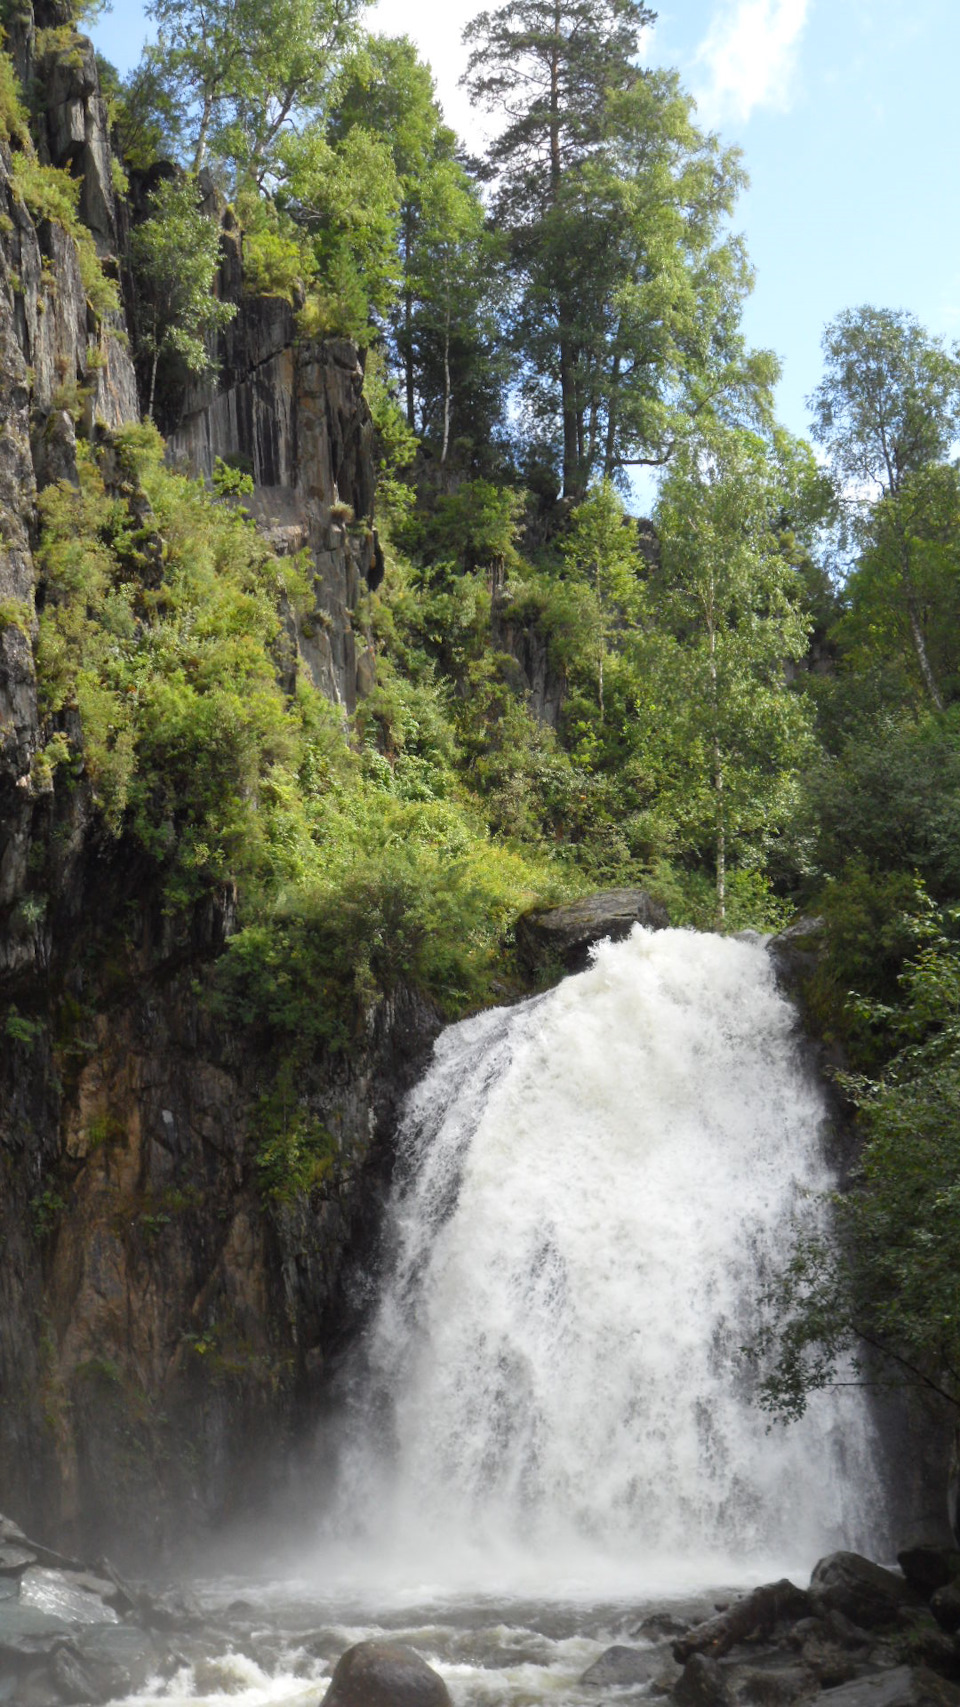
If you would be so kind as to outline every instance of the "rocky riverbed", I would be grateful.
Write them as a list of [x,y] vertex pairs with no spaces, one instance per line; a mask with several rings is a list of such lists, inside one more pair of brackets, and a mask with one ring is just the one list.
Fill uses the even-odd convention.
[[[367,1608],[334,1604],[306,1583],[200,1585],[197,1591],[128,1582],[105,1559],[92,1563],[64,1557],[27,1538],[14,1523],[0,1518],[0,1703],[16,1707],[85,1707],[112,1702],[160,1702],[178,1707],[230,1698],[252,1707],[275,1702],[320,1703],[330,1691],[329,1707],[532,1707],[541,1700],[562,1707],[653,1697],[683,1707],[787,1707],[823,1697],[827,1707],[960,1707],[960,1554],[920,1544],[901,1553],[894,1571],[854,1554],[837,1552],[818,1562],[806,1587],[784,1579],[748,1591],[634,1606],[512,1601],[437,1602],[376,1615]],[[342,1660],[360,1642],[362,1652]]]

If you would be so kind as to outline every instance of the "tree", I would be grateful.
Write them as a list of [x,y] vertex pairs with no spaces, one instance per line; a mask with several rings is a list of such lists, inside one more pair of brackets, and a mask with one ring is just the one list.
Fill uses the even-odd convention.
[[801,584],[784,548],[781,530],[786,491],[783,476],[758,439],[741,432],[726,432],[682,446],[664,483],[655,518],[662,540],[662,563],[652,587],[658,620],[649,658],[661,712],[651,737],[661,745],[665,790],[677,820],[692,841],[705,840],[714,864],[717,925],[725,919],[728,865],[737,853],[754,859],[787,816],[810,733],[804,703],[787,689],[786,665],[804,654],[809,630]]
[[501,382],[497,321],[492,304],[491,280],[500,245],[488,228],[476,184],[457,152],[456,136],[444,122],[429,68],[421,62],[408,38],[378,37],[361,44],[347,61],[340,76],[330,122],[330,136],[343,139],[355,128],[365,128],[390,145],[399,188],[399,291],[386,316],[391,350],[402,377],[407,426],[436,439],[441,466],[447,464],[452,439],[469,438],[472,447],[489,440],[500,413]]
[[597,611],[596,653],[597,692],[600,721],[604,721],[604,662],[611,639],[631,622],[636,623],[642,610],[642,592],[639,577],[640,563],[635,530],[625,514],[621,500],[610,482],[604,480],[572,511],[570,532],[563,545],[564,555],[569,565],[591,584]]
[[407,37],[395,38],[374,35],[358,46],[345,64],[339,77],[331,125],[332,136],[344,137],[358,125],[382,138],[390,147],[399,186],[400,214],[399,223],[401,275],[400,311],[391,317],[394,345],[403,373],[407,425],[415,429],[416,360],[413,328],[415,249],[422,208],[422,186],[433,165],[452,161],[457,139],[443,122],[430,69],[420,61],[413,43]]
[[[417,363],[423,425],[434,413],[439,416],[440,462],[442,468],[448,459],[454,398],[454,347],[458,346],[462,362],[464,344],[482,337],[480,324],[494,242],[487,232],[483,211],[474,189],[462,167],[453,160],[434,163],[421,188],[419,226],[407,269],[405,303],[413,306],[408,318],[411,337],[411,364]],[[435,353],[436,383],[431,387],[431,353]]]
[[892,1030],[895,1049],[879,1079],[848,1078],[846,1087],[858,1105],[863,1147],[850,1191],[833,1195],[798,1235],[792,1253],[766,1296],[766,1321],[751,1350],[765,1368],[761,1402],[783,1419],[801,1416],[811,1392],[851,1381],[918,1386],[960,1411],[960,1258],[960,945],[957,940],[958,909],[937,910],[918,889],[920,915],[914,922],[914,951],[900,978],[900,1000],[894,1004],[860,1003],[867,1018]]
[[210,153],[231,167],[232,177],[262,183],[270,174],[280,136],[299,127],[323,102],[339,56],[349,39],[360,0],[150,0],[146,11],[158,27],[158,42],[145,50],[144,67],[163,87],[174,90],[180,107],[179,144],[182,158],[197,173]]
[[366,344],[370,336],[373,315],[385,316],[395,300],[398,282],[397,229],[400,192],[389,148],[383,137],[357,126],[331,144],[323,119],[285,137],[279,146],[276,169],[278,180],[277,201],[307,235],[316,275],[313,285],[318,331],[342,333]]
[[[935,709],[943,710],[943,697],[929,656],[923,599],[918,577],[927,529],[923,499],[930,494],[930,470],[944,462],[960,424],[960,364],[908,314],[865,306],[842,314],[824,331],[825,375],[810,401],[814,414],[813,436],[826,448],[838,479],[850,485],[855,535],[874,550],[875,565],[882,557],[889,591],[904,612],[924,689]],[[864,501],[864,486],[875,489],[878,501]]]
[[[640,31],[655,15],[637,0],[509,0],[495,12],[482,12],[465,27],[464,40],[473,44],[465,80],[474,100],[508,115],[508,123],[490,148],[490,162],[499,175],[497,215],[512,235],[519,267],[532,275],[533,286],[542,275],[544,222],[558,205],[565,176],[583,162],[605,136],[610,96],[632,86],[640,75],[635,66]],[[563,442],[564,489],[569,495],[578,489],[577,425],[575,387],[574,300],[561,275],[554,281],[555,352]]]
[[664,463],[671,453],[680,417],[707,411],[764,414],[776,368],[772,357],[748,357],[739,332],[740,305],[753,280],[740,243],[721,234],[743,178],[736,151],[725,152],[692,124],[692,104],[671,74],[642,71],[636,61],[639,32],[653,14],[633,0],[517,0],[474,20],[465,35],[474,44],[466,80],[476,100],[508,110],[509,123],[490,148],[497,220],[509,239],[516,294],[512,339],[523,363],[521,386],[536,426],[557,424],[562,445],[563,490],[568,497],[582,498],[593,475],[612,477],[632,462]]
[[140,283],[138,350],[149,362],[147,419],[153,419],[158,364],[165,353],[179,354],[192,374],[201,375],[213,365],[207,339],[230,322],[236,312],[235,304],[219,302],[213,294],[213,283],[219,263],[220,239],[218,224],[204,215],[199,204],[195,179],[164,179],[152,197],[153,212],[131,235],[131,259]]

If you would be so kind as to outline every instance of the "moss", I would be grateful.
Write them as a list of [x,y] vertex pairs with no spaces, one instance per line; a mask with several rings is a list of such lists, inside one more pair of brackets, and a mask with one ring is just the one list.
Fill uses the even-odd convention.
[[45,1187],[31,1198],[29,1204],[32,1228],[36,1238],[42,1241],[49,1237],[59,1224],[60,1219],[67,1208],[67,1203],[60,1193],[52,1187]]
[[4,142],[14,147],[23,149],[31,147],[28,113],[22,98],[22,94],[12,59],[5,51],[0,51],[0,136]]
[[25,601],[10,599],[0,600],[0,636],[7,629],[17,629],[28,641],[31,636],[34,615],[31,605]]

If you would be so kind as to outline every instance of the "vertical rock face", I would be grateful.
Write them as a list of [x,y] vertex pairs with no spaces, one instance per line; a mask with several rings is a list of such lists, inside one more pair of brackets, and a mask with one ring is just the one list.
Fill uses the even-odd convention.
[[[235,897],[224,891],[191,919],[170,924],[130,846],[103,835],[83,782],[52,789],[35,677],[37,496],[49,482],[76,479],[76,432],[138,419],[137,387],[122,320],[100,326],[86,303],[74,242],[58,225],[34,224],[11,188],[11,157],[0,148],[0,1011],[0,1483],[6,1508],[35,1532],[86,1549],[125,1542],[156,1564],[169,1535],[206,1526],[249,1504],[274,1484],[288,1443],[313,1412],[325,1365],[349,1314],[342,1279],[345,1252],[371,1235],[394,1110],[438,1028],[434,1014],[403,991],[369,1015],[366,1043],[352,1060],[318,1059],[305,1069],[296,1096],[332,1137],[340,1159],[309,1197],[272,1198],[258,1170],[253,1114],[274,1069],[263,1040],[218,1025],[198,994],[231,928]],[[316,611],[296,636],[302,659],[324,692],[348,709],[374,678],[373,654],[352,615],[362,592],[383,570],[372,519],[374,491],[371,426],[357,349],[343,342],[301,342],[287,302],[242,297],[238,237],[225,230],[221,289],[241,305],[223,345],[217,383],[190,393],[170,451],[193,473],[209,474],[218,455],[250,470],[258,484],[248,506],[278,551],[309,550],[315,567]],[[91,46],[70,36],[60,0],[43,0],[10,22],[7,43],[22,78],[45,97],[37,141],[41,157],[82,177],[80,209],[109,272],[121,251],[106,123]]]
[[274,549],[284,554],[308,549],[315,569],[316,614],[297,638],[301,656],[318,688],[350,712],[373,682],[375,668],[370,641],[356,631],[354,614],[363,586],[377,587],[383,568],[374,522],[373,425],[362,394],[363,370],[357,347],[346,340],[299,340],[294,309],[283,298],[243,296],[239,235],[229,228],[224,232],[220,295],[238,304],[238,314],[223,336],[218,384],[188,392],[180,425],[168,436],[169,455],[193,473],[211,477],[217,457],[252,474],[256,490],[249,508]]

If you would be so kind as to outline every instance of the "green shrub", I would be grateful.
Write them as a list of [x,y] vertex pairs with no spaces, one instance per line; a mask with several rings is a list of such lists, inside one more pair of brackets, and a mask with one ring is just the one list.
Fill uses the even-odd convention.
[[81,220],[77,212],[81,183],[66,171],[40,162],[31,150],[14,154],[11,176],[11,183],[15,194],[29,210],[34,220],[58,223],[72,238],[76,247],[81,279],[88,303],[99,318],[119,310],[119,296],[116,284],[105,276],[91,233]]

